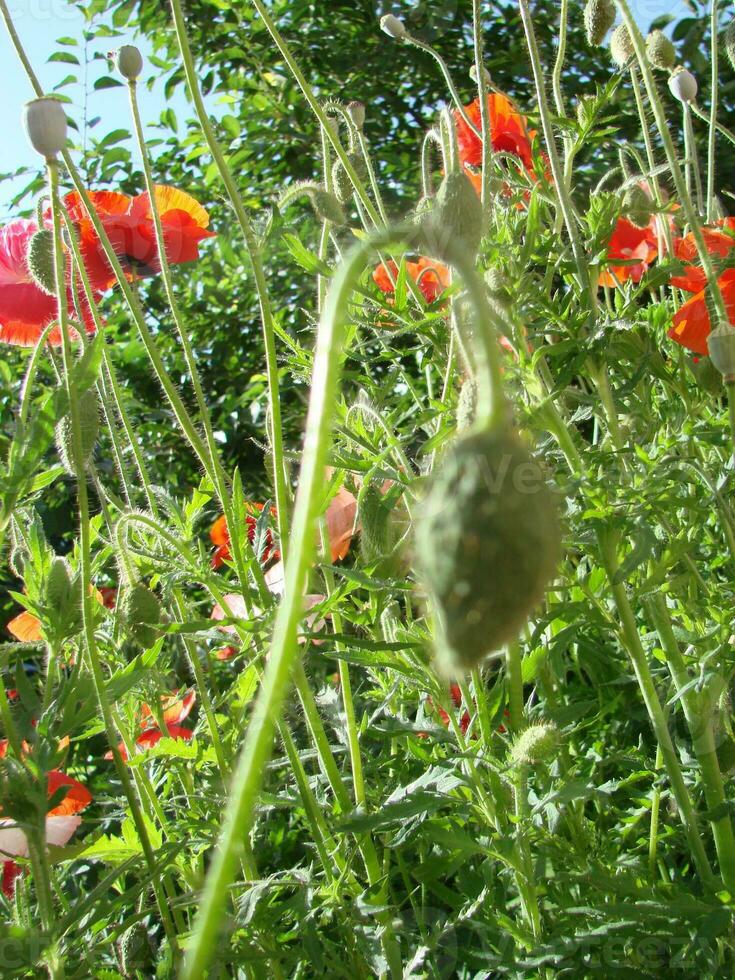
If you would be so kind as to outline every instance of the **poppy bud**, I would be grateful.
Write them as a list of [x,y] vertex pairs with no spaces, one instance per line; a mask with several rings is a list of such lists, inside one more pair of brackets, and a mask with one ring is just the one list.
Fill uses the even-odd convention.
[[124,931],[118,941],[118,949],[120,968],[124,978],[133,978],[140,975],[147,967],[151,967],[154,963],[155,951],[146,928],[142,922],[138,922]]
[[670,90],[676,99],[682,103],[686,103],[694,101],[696,97],[698,89],[697,82],[693,74],[686,69],[679,67],[670,77],[668,83]]
[[26,258],[28,268],[35,283],[42,291],[50,295],[55,295],[56,291],[54,261],[53,233],[47,229],[41,229],[32,236],[29,242]]
[[66,559],[56,556],[51,563],[46,583],[45,598],[53,610],[62,610],[69,600],[72,589],[72,584],[69,565]]
[[359,511],[361,526],[360,548],[362,556],[366,564],[372,564],[390,553],[393,545],[393,529],[391,521],[391,506],[386,501],[377,484],[372,482],[365,485],[362,489],[359,496]]
[[587,0],[584,12],[584,22],[588,43],[592,46],[600,46],[603,42],[606,35],[614,23],[616,15],[614,0]]
[[[478,85],[477,65],[473,64],[470,68],[469,75],[472,81]],[[492,79],[489,71],[483,66],[482,71],[486,85],[492,84]]]
[[403,21],[391,14],[385,14],[380,21],[380,27],[390,37],[397,40],[401,40],[407,36],[407,30]]
[[311,195],[312,204],[316,215],[321,221],[329,221],[336,225],[344,225],[347,219],[341,203],[334,194],[322,189],[316,189]]
[[516,765],[531,765],[548,761],[555,754],[559,744],[560,732],[553,723],[543,722],[531,725],[518,735],[512,744],[509,754],[509,761]]
[[115,52],[114,57],[115,67],[122,76],[129,81],[136,81],[143,69],[143,59],[140,51],[136,46],[130,45],[124,45]]
[[477,385],[475,380],[471,378],[467,378],[461,386],[456,415],[456,424],[459,431],[470,428],[476,418],[477,402]]
[[673,44],[669,38],[660,30],[654,30],[646,37],[646,50],[648,59],[653,66],[665,70],[669,70],[673,68],[676,62],[676,52]]
[[729,60],[734,70],[735,70],[735,19],[732,19],[726,28],[724,36],[725,49]]
[[118,606],[118,616],[129,638],[147,649],[152,646],[158,636],[157,624],[161,621],[161,606],[156,594],[142,584],[138,583],[126,589]]
[[635,54],[635,50],[631,36],[625,24],[620,24],[612,34],[610,42],[610,52],[614,62],[622,69],[626,67]]
[[23,116],[24,125],[29,141],[35,150],[47,159],[52,159],[65,147],[67,138],[67,119],[63,106],[56,98],[48,97],[43,97],[28,102],[25,106]]
[[[99,428],[99,412],[97,396],[94,389],[86,389],[78,399],[78,408],[83,464],[85,468],[94,449],[97,439]],[[56,425],[56,444],[62,464],[69,475],[75,476],[71,415],[67,414]]]
[[562,547],[557,502],[538,463],[511,429],[504,426],[463,435],[448,451],[428,481],[428,489],[416,520],[415,545],[417,567],[435,605],[437,624],[437,657],[440,669],[449,676],[476,666],[483,658],[515,637],[541,599],[555,572]]
[[366,114],[365,105],[358,101],[351,101],[347,106],[347,111],[353,123],[358,131],[362,131],[365,122]]
[[469,178],[459,170],[445,175],[435,198],[434,206],[421,223],[422,229],[429,252],[439,259],[447,258],[447,245],[451,242],[459,241],[471,257],[475,258],[482,237],[483,223],[483,215],[481,202]]
[[[345,204],[350,198],[353,192],[353,186],[349,176],[340,160],[336,160],[332,170],[332,176],[335,192],[338,200],[341,204]],[[365,162],[361,152],[349,152],[347,156],[358,177],[362,180],[367,176],[367,172]]]
[[722,321],[711,331],[707,339],[708,347],[712,364],[723,376],[727,382],[735,381],[735,329],[726,322]]
[[652,201],[643,189],[637,185],[627,189],[624,200],[624,209],[627,216],[633,224],[640,228],[644,228],[649,225],[652,214]]

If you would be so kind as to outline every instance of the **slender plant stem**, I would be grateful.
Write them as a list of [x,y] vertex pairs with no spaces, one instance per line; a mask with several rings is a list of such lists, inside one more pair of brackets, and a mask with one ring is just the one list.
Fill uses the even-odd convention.
[[714,222],[716,215],[715,180],[716,164],[715,160],[716,148],[717,119],[719,90],[719,19],[718,0],[710,0],[710,113],[708,135],[707,165],[706,212],[706,219],[708,223]]

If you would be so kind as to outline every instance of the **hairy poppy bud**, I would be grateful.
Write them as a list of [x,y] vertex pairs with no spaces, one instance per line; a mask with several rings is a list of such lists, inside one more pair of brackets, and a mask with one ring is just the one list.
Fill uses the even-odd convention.
[[128,637],[138,643],[146,649],[153,645],[158,635],[157,625],[161,619],[161,606],[156,594],[142,584],[138,583],[126,589],[118,606],[118,616],[126,631]]
[[546,722],[531,725],[518,735],[512,744],[509,754],[509,761],[516,765],[531,765],[547,761],[554,756],[559,744],[560,732],[554,724]]
[[555,572],[560,553],[561,540],[557,502],[538,463],[511,429],[505,427],[465,434],[449,449],[428,482],[428,490],[420,509],[415,528],[416,564],[435,606],[437,621],[437,660],[442,671],[449,676],[476,666],[484,657],[514,638],[542,597]]
[[728,382],[735,380],[735,329],[729,324],[723,321],[718,324],[710,333],[707,339],[708,347],[712,363]]
[[140,51],[136,46],[130,45],[124,45],[115,52],[114,57],[115,66],[120,74],[129,81],[136,81],[143,69],[143,59]]
[[616,15],[614,0],[587,0],[584,12],[584,22],[588,43],[593,46],[598,46],[602,44],[606,35],[614,23]]
[[355,127],[360,131],[363,129],[366,117],[365,105],[358,101],[351,101],[347,106],[347,111]]
[[68,601],[72,587],[70,568],[66,559],[56,556],[51,563],[46,583],[45,597],[50,607],[57,610],[62,609]]
[[477,385],[475,380],[471,378],[467,378],[463,383],[461,387],[457,406],[456,421],[457,429],[460,431],[470,428],[475,420],[477,407]]
[[669,70],[673,68],[676,62],[676,52],[673,44],[669,38],[660,30],[654,30],[646,37],[646,51],[648,59],[653,66],[665,70]]
[[696,97],[698,90],[698,84],[693,74],[686,69],[679,67],[670,77],[668,83],[670,90],[676,99],[683,103],[692,102]]
[[65,147],[67,136],[67,119],[63,106],[57,99],[50,97],[43,97],[28,102],[24,108],[23,121],[29,141],[35,150],[47,159],[52,159]]
[[483,215],[481,202],[469,178],[461,170],[445,174],[434,201],[434,206],[422,222],[422,229],[429,252],[437,258],[443,259],[447,258],[447,247],[449,243],[459,241],[471,257],[475,258],[482,237]]
[[[470,68],[469,73],[471,80],[478,85],[477,65],[473,64]],[[486,85],[491,85],[492,80],[490,72],[483,65],[482,71]]]
[[724,36],[725,49],[729,60],[734,70],[735,70],[735,19],[732,19],[726,28]]
[[407,30],[403,21],[391,14],[385,14],[380,21],[380,27],[387,35],[394,39],[401,40],[407,36]]
[[391,521],[391,506],[385,499],[377,483],[371,482],[362,488],[358,500],[361,528],[360,547],[362,556],[366,564],[372,564],[390,553],[393,543],[393,529]]
[[[82,455],[82,462],[85,467],[94,449],[97,439],[99,428],[99,411],[97,395],[94,389],[86,389],[78,399],[78,408]],[[62,464],[67,472],[71,475],[75,475],[71,417],[68,413],[58,423],[56,427],[56,443]]]
[[28,268],[35,283],[42,291],[50,295],[55,295],[56,290],[55,277],[53,235],[49,229],[41,229],[32,236],[29,242],[26,258]]
[[625,24],[620,24],[612,34],[610,42],[610,52],[614,62],[622,69],[626,67],[635,54],[635,50],[631,36]]
[[[340,160],[336,160],[332,170],[332,176],[336,195],[338,200],[341,204],[345,204],[350,198],[353,192],[353,186],[349,176]],[[364,159],[361,152],[349,152],[347,156],[358,177],[363,181],[367,176],[367,171]]]
[[650,222],[652,214],[652,201],[642,188],[637,185],[627,189],[624,200],[624,209],[626,214],[630,221],[638,227],[643,228],[647,227]]
[[124,978],[134,978],[143,972],[147,972],[146,968],[150,968],[154,962],[155,951],[147,931],[142,922],[138,922],[124,931],[118,941],[118,951],[121,971]]
[[318,218],[323,221],[328,221],[338,226],[346,223],[346,215],[340,202],[334,194],[322,189],[316,189],[311,196],[312,204],[315,212]]

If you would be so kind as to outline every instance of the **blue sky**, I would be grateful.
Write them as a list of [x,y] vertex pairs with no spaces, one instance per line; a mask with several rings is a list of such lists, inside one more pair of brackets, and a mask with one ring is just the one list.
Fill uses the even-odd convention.
[[[82,74],[83,69],[57,62],[49,64],[46,59],[56,48],[56,39],[62,37],[76,38],[81,46],[64,48],[82,57],[83,17],[70,0],[9,0],[9,6],[18,32],[42,84],[50,91],[70,73]],[[0,172],[11,172],[22,166],[37,166],[37,159],[28,146],[19,123],[22,105],[33,96],[4,29],[0,26],[0,63],[4,70],[6,96],[0,102],[0,132],[5,134],[0,164]],[[119,127],[128,127],[126,93],[122,87],[88,93],[87,110],[88,119],[96,115],[113,120],[121,116]],[[633,0],[633,6],[641,27],[646,28],[654,18],[664,13],[680,16],[687,10],[683,0]],[[131,35],[118,38],[104,38],[92,40],[87,51],[89,62],[87,85],[89,91],[96,77],[107,73],[104,62],[92,58],[96,52],[105,53],[110,49],[135,40]],[[141,85],[140,96],[143,119],[156,120],[165,105],[161,86],[154,87],[151,93]],[[85,91],[83,84],[62,90],[74,100],[69,112],[76,119],[83,119]],[[11,196],[9,184],[0,184],[0,224],[8,219],[7,204]],[[173,107],[181,116],[183,105],[179,103]],[[140,43],[141,48],[147,53],[146,44]]]

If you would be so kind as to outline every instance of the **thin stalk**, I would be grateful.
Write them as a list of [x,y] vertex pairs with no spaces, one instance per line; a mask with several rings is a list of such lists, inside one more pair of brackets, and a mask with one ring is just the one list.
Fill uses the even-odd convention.
[[734,450],[735,450],[735,378],[727,378],[726,383],[728,406],[728,417],[732,441]]
[[706,209],[703,205],[703,192],[700,167],[697,146],[692,124],[691,111],[689,103],[683,103],[684,132],[685,136],[685,153],[687,161],[687,167],[691,166],[694,180],[695,195],[694,199],[698,215],[704,215]]
[[[567,116],[564,100],[561,81],[565,58],[568,32],[568,12],[569,0],[560,0],[559,11],[559,32],[556,57],[552,74],[552,88],[557,116],[565,120]],[[570,157],[573,145],[573,138],[565,132],[563,136],[564,152],[564,168],[565,180],[568,187],[571,174]]]
[[[654,786],[651,802],[650,824],[649,831],[649,848],[648,852],[649,864],[649,871],[652,878],[654,877],[657,869],[658,861],[658,838],[661,792],[659,786]],[[660,770],[663,764],[663,755],[660,746],[657,746],[656,758],[654,767],[656,771]]]
[[715,179],[716,164],[715,163],[719,75],[719,31],[718,0],[710,0],[710,112],[708,135],[707,168],[706,219],[708,223],[714,222],[716,216]]
[[484,60],[481,4],[480,0],[472,0],[473,22],[473,41],[478,94],[480,107],[481,136],[482,144],[481,175],[481,201],[484,209],[488,206],[489,200],[490,177],[492,154],[492,142],[491,123],[488,102],[487,81]]

